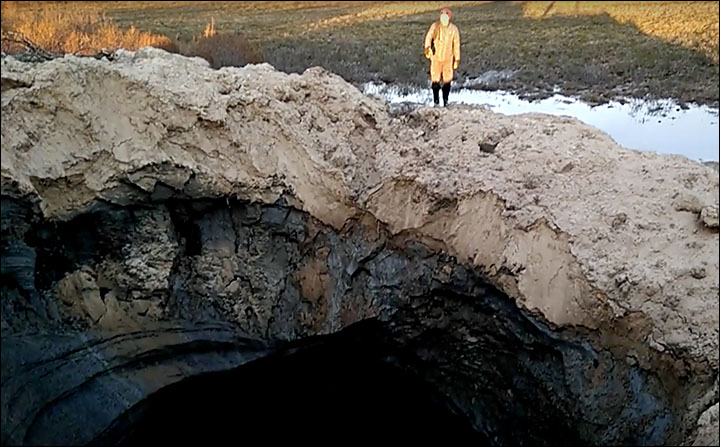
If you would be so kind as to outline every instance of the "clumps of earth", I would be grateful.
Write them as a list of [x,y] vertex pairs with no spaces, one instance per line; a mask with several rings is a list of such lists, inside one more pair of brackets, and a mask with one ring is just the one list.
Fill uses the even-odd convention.
[[349,330],[376,341],[381,358],[433,388],[462,423],[495,445],[660,444],[701,445],[718,444],[718,171],[683,157],[627,150],[598,130],[573,119],[535,114],[505,116],[475,107],[393,109],[319,67],[288,75],[266,64],[213,70],[204,61],[148,48],[135,52],[119,51],[101,60],[68,56],[39,64],[2,57],[2,443],[19,445],[117,443],[142,420],[142,406],[171,388],[216,373],[242,370],[281,353],[298,352]]

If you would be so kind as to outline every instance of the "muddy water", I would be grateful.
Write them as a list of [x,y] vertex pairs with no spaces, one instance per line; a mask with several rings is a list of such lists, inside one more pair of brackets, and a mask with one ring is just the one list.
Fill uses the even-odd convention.
[[[704,106],[692,106],[684,109],[671,100],[649,101],[628,98],[624,104],[616,101],[594,107],[580,100],[556,94],[544,100],[532,101],[524,100],[511,93],[500,91],[486,91],[470,89],[456,89],[451,92],[450,104],[484,105],[496,112],[510,115],[526,113],[543,113],[574,117],[607,133],[620,145],[633,149],[683,155],[698,161],[717,161],[720,148],[718,110]],[[384,98],[392,103],[407,102],[432,104],[432,93],[430,89],[401,90],[397,88],[376,84],[364,84],[363,91],[367,94]]]

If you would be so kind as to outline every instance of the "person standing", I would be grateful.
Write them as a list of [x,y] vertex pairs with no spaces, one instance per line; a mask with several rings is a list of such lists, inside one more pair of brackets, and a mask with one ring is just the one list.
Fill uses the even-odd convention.
[[451,83],[453,79],[454,71],[458,68],[460,60],[460,35],[458,27],[450,22],[452,12],[447,7],[440,10],[440,19],[431,25],[425,36],[424,45],[426,58],[430,60],[430,74],[434,104],[439,105],[439,94],[442,80],[443,105],[447,107]]

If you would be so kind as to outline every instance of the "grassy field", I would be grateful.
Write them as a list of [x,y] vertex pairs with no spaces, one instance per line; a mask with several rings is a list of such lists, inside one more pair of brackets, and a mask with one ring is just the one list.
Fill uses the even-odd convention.
[[441,6],[450,6],[462,36],[462,61],[457,80],[463,82],[493,70],[505,70],[514,75],[482,84],[480,88],[513,90],[527,97],[544,97],[556,90],[597,104],[617,96],[667,98],[718,106],[718,2],[204,2],[22,2],[18,9],[29,12],[48,7],[48,3],[61,3],[63,8],[90,10],[102,13],[124,28],[131,27],[183,41],[199,35],[212,18],[219,32],[241,32],[260,50],[267,61],[280,70],[299,73],[311,66],[321,65],[356,84],[371,81],[426,86],[428,67],[422,49],[423,36]]

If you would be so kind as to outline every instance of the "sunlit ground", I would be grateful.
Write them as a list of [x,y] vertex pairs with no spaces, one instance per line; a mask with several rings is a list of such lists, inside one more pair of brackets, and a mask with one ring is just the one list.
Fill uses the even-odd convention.
[[646,34],[694,48],[700,48],[717,62],[718,58],[718,43],[720,36],[718,15],[720,11],[720,2],[702,2],[602,1],[539,1],[535,2],[523,2],[524,17],[538,19],[559,16],[575,16],[607,14],[620,23],[630,23]]
[[[541,19],[560,15],[573,16],[607,14],[620,23],[630,23],[646,34],[690,47],[699,48],[718,61],[718,41],[720,34],[718,24],[719,2],[703,2],[581,1],[530,1],[513,3],[522,3],[525,18]],[[308,27],[309,31],[383,19],[419,14],[431,11],[436,11],[443,7],[455,7],[489,2],[449,1],[451,2],[375,2],[384,4],[373,5],[357,13],[346,14],[320,20],[313,23]]]
[[347,14],[318,21],[312,24],[308,30],[313,30],[352,24],[368,21],[372,21],[418,14],[434,11],[438,11],[444,7],[450,8],[472,4],[489,3],[487,2],[455,1],[448,2],[383,2],[384,4],[371,6],[364,10],[353,14]]

